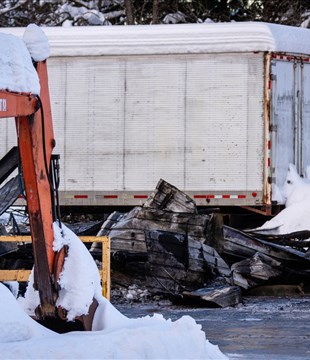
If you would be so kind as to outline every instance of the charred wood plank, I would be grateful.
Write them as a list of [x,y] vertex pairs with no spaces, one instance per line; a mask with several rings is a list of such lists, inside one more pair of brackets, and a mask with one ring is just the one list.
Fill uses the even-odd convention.
[[234,284],[240,286],[245,289],[258,285],[258,284],[271,279],[279,277],[283,272],[283,267],[281,263],[270,257],[260,253],[256,253],[250,258],[233,264],[231,268],[233,276],[233,280]]
[[253,234],[256,238],[264,240],[269,242],[273,242],[284,246],[289,246],[300,249],[307,247],[310,247],[310,231],[306,230],[302,231],[300,231],[287,234],[277,235],[272,235],[251,233],[249,234]]
[[211,307],[221,307],[234,306],[240,303],[241,299],[241,289],[237,286],[223,286],[225,287],[209,288],[202,288],[192,292],[183,292],[184,298],[198,304]]
[[143,207],[147,207],[162,210],[166,210],[179,213],[190,213],[197,214],[197,210],[195,202],[187,195],[172,185],[162,179],[161,178],[157,184],[156,188],[145,203]]
[[238,230],[231,228],[227,226],[224,226],[224,239],[225,239],[223,251],[226,255],[235,256],[240,259],[244,258],[248,258],[252,256],[257,252],[270,256],[279,261],[294,264],[297,266],[309,266],[309,262],[305,258],[304,253],[292,248],[269,242],[259,239],[253,237]]

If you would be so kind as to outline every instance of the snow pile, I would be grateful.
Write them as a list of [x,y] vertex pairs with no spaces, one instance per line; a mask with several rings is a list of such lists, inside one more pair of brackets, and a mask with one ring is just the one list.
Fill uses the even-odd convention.
[[57,358],[66,359],[113,359],[200,359],[221,360],[227,359],[217,347],[206,341],[204,333],[191,317],[185,316],[174,322],[165,319],[160,315],[135,319],[129,319],[121,314],[105,299],[101,298],[94,322],[96,331],[90,332],[74,332],[60,335],[44,328],[25,314],[9,291],[4,285],[0,284],[1,305],[0,310],[0,326],[1,358],[6,359],[18,358],[29,359],[53,359]]
[[[0,310],[0,326],[1,358],[9,359],[14,358],[75,359],[84,358],[109,359],[113,358],[122,359],[192,359],[223,360],[228,358],[220,352],[218,346],[210,344],[200,326],[190,316],[184,316],[177,321],[165,320],[162,315],[149,316],[137,319],[129,319],[116,310],[101,294],[98,270],[88,251],[76,235],[63,225],[61,230],[55,222],[54,226],[55,236],[54,246],[57,251],[63,245],[69,245],[69,250],[59,282],[62,287],[60,294],[59,304],[69,310],[70,318],[82,313],[86,313],[86,306],[94,296],[99,304],[95,314],[92,327],[94,331],[90,332],[74,332],[61,335],[55,333],[42,327],[24,313],[9,290],[0,284],[1,305]],[[34,289],[30,280],[24,303],[27,309],[34,307],[38,304],[38,294]]]
[[9,34],[0,34],[0,46],[1,50],[0,59],[0,89],[18,92],[30,92],[36,94],[40,94],[40,87],[38,75],[32,63],[31,57],[23,40]]
[[[101,294],[100,275],[96,264],[87,249],[78,237],[68,228],[62,224],[61,230],[56,221],[53,225],[54,231],[54,242],[53,247],[54,251],[59,251],[63,246],[68,245],[68,255],[65,259],[63,270],[59,279],[60,291],[56,306],[60,306],[68,311],[67,317],[69,321],[73,320],[76,316],[87,314],[94,297],[98,302],[101,298]],[[34,278],[32,270],[24,299],[19,300],[27,313],[33,315],[35,309],[39,304],[39,292],[33,288],[33,282]]]
[[93,298],[100,299],[101,295],[100,275],[97,266],[89,252],[79,238],[68,228],[62,224],[62,228],[61,230],[56,222],[54,224],[54,234],[55,238],[53,247],[54,251],[59,251],[64,245],[68,245],[68,255],[65,259],[63,271],[60,275],[59,284],[61,288],[59,294],[59,298],[56,305],[66,309],[68,312],[68,320],[72,320],[77,316],[87,314],[89,306],[92,304]]
[[260,227],[254,230],[256,233],[273,234],[286,234],[298,231],[306,230],[310,230],[310,184],[309,180],[300,177],[294,165],[290,164],[285,184],[282,190],[282,197],[286,200],[285,207],[278,215],[265,223]]
[[[0,347],[2,348],[3,343],[12,343],[24,341],[28,340],[32,338],[40,338],[44,336],[51,335],[52,333],[51,331],[35,323],[22,309],[17,302],[13,295],[7,287],[0,283],[0,297],[1,301],[0,312]],[[2,354],[1,355],[2,359],[7,357]]]
[[23,40],[10,34],[0,33],[0,46],[1,50],[0,59],[0,89],[18,92],[29,92],[35,94],[40,94],[40,85],[37,73],[33,65],[32,60],[37,61],[41,61],[45,60],[49,57],[50,53],[48,40],[45,34],[39,27],[34,24],[30,24],[26,29],[23,36]]
[[48,40],[45,34],[41,29],[41,28],[34,24],[29,24],[24,32],[23,39],[31,56],[34,61],[43,61],[48,58],[50,54],[50,50]]

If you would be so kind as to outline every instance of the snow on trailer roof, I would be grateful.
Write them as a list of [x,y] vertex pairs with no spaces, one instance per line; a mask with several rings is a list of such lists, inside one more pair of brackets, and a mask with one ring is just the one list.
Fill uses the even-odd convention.
[[[251,52],[255,51],[280,52],[310,55],[310,30],[296,27],[258,22],[233,22],[231,23],[217,23],[162,25],[106,26],[71,27],[67,28],[61,27],[47,27],[43,29],[50,42],[52,56],[126,55],[135,54],[208,53],[231,52]],[[16,34],[22,34],[22,29],[1,29]]]

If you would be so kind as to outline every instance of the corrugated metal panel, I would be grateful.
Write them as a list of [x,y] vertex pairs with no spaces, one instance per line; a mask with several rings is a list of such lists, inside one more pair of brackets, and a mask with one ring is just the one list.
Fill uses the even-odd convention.
[[58,58],[50,60],[51,66],[49,67],[52,108],[56,132],[56,139],[60,139],[60,146],[55,148],[55,152],[60,152],[62,159],[62,180],[60,188],[64,190],[90,190],[123,189],[123,146],[124,112],[124,64],[119,61],[95,58],[76,58],[63,60]]
[[310,81],[310,63],[303,63],[302,80],[302,170],[301,168],[302,174],[306,175],[306,174],[310,175],[310,171],[307,172],[307,169],[310,165],[310,140],[309,142],[310,136],[310,89],[309,85]]
[[144,59],[127,59],[126,64],[125,118],[125,138],[124,149],[125,155],[124,182],[126,190],[146,189],[150,190],[154,189],[159,179],[163,178],[179,187],[184,188],[184,107],[185,91],[184,87],[185,77],[186,61],[177,58],[157,57]]
[[262,190],[263,163],[262,159],[263,153],[263,62],[262,55],[251,55],[241,56],[222,54],[199,59],[195,58],[188,61],[187,74],[186,138],[186,189],[236,190]]
[[263,117],[263,54],[219,54],[217,55],[150,56],[79,58],[51,58],[49,67],[52,104],[58,147],[64,161],[61,189],[73,191],[142,190],[153,190],[158,180],[162,178],[184,190],[258,191],[262,189]]
[[272,171],[273,181],[278,187],[282,187],[286,178],[289,164],[295,164],[295,136],[294,131],[295,125],[294,121],[295,115],[294,107],[295,99],[295,85],[294,63],[286,61],[272,61],[272,74],[273,78],[272,85],[271,111],[272,133],[272,142],[271,146],[272,154]]

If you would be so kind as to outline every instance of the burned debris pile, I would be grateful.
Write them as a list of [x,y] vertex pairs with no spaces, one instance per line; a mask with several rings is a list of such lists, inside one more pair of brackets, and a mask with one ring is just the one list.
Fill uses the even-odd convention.
[[[240,302],[242,293],[249,293],[255,289],[256,294],[266,286],[286,285],[300,288],[300,283],[308,284],[310,275],[310,262],[305,255],[309,244],[308,232],[283,236],[266,237],[235,229],[223,224],[222,217],[215,209],[203,214],[199,213],[193,200],[176,188],[163,180],[160,180],[152,196],[141,207],[136,207],[127,213],[114,212],[103,224],[97,236],[107,235],[111,238],[112,285],[128,286],[135,283],[154,295],[159,294],[189,302],[194,301],[208,305],[221,307],[235,305]],[[296,236],[301,235],[301,241]],[[91,251],[95,253],[95,247]]]

